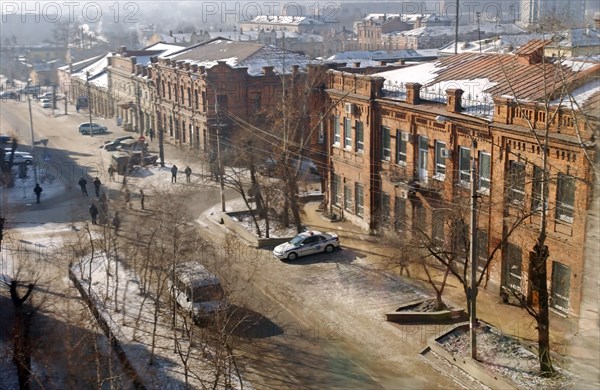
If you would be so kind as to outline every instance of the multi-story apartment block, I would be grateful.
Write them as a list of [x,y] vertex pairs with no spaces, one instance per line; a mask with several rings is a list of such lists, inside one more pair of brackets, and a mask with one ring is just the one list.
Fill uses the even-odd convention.
[[[583,244],[590,232],[586,229],[594,179],[592,175],[598,126],[600,64],[596,62],[558,62],[543,56],[545,41],[533,41],[514,54],[492,54],[464,53],[427,63],[366,76],[334,70],[329,71],[325,92],[332,106],[327,140],[329,146],[328,211],[339,215],[376,234],[394,233],[394,237],[409,237],[419,230],[437,245],[450,248],[464,235],[468,224],[468,206],[471,185],[476,185],[479,201],[478,236],[478,261],[484,262],[496,247],[488,271],[489,281],[500,293],[509,290],[527,297],[531,293],[527,280],[528,260],[540,228],[542,202],[546,202],[549,283],[554,311],[567,315],[579,315],[584,261],[598,261],[585,257]],[[471,180],[470,170],[473,163],[476,167],[475,181]],[[547,146],[547,167],[544,171],[544,150]]]

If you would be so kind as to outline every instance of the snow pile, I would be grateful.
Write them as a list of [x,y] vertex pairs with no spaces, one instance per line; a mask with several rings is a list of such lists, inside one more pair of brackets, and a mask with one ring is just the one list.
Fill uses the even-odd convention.
[[[557,369],[558,375],[552,378],[545,378],[540,375],[539,362],[536,354],[524,345],[512,338],[500,333],[494,329],[486,326],[477,335],[477,344],[478,362],[484,366],[489,372],[498,374],[514,382],[518,389],[559,389],[571,387],[573,378],[561,369]],[[455,355],[466,356],[470,355],[470,337],[468,328],[458,328],[437,341],[444,348]]]

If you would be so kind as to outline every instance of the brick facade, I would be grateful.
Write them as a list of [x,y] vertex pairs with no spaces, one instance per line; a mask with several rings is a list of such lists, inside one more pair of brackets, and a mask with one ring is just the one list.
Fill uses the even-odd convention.
[[[447,90],[447,104],[422,101],[419,97],[420,85],[408,83],[406,101],[384,98],[382,92],[384,78],[352,74],[331,70],[328,75],[326,95],[333,106],[329,122],[328,141],[331,165],[328,181],[328,205],[330,212],[340,215],[373,233],[378,234],[396,230],[399,234],[409,234],[417,226],[446,242],[452,239],[453,230],[447,224],[435,233],[434,227],[446,210],[464,208],[467,216],[470,191],[470,157],[461,166],[461,156],[473,156],[477,165],[480,210],[478,228],[482,237],[481,252],[491,251],[507,234],[515,220],[524,220],[496,253],[489,268],[489,280],[499,293],[505,286],[512,285],[525,296],[529,294],[527,280],[528,257],[538,235],[540,216],[536,195],[540,190],[539,169],[542,165],[542,154],[525,118],[530,118],[535,130],[549,128],[547,234],[549,287],[560,271],[563,278],[560,283],[568,286],[568,293],[553,291],[553,309],[566,315],[578,315],[584,257],[582,244],[586,236],[586,218],[591,197],[593,148],[582,147],[578,137],[585,141],[591,139],[590,126],[584,126],[583,118],[566,109],[557,111],[555,116],[547,118],[543,105],[521,104],[510,98],[495,98],[494,121],[461,113],[460,100],[461,90]],[[521,184],[510,184],[515,170],[523,166]],[[360,147],[357,127],[362,127],[362,142]],[[488,173],[480,166],[485,163]],[[516,194],[512,199],[506,194]],[[570,198],[563,197],[568,191]]]

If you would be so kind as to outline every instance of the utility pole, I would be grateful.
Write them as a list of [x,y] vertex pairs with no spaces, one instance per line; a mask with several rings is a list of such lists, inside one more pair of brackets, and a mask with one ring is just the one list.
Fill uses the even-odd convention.
[[459,0],[456,0],[456,16],[455,25],[456,23],[455,30],[455,37],[454,50],[454,54],[457,54],[458,48],[459,25],[459,11],[460,13],[459,6]]
[[478,34],[479,48],[479,52],[482,53],[482,46],[481,37],[480,18],[481,14],[480,12],[476,12],[477,23],[478,27]]
[[34,132],[32,116],[31,100],[31,96],[32,95],[28,94],[28,99],[29,117],[30,121],[31,139],[32,154],[34,158],[33,165],[34,176],[34,180],[37,185],[38,182],[37,177],[37,173],[35,157],[35,145]]
[[156,63],[157,79],[156,86],[155,90],[157,94],[157,104],[155,108],[155,113],[158,117],[156,122],[157,128],[157,133],[159,145],[159,152],[160,166],[164,168],[165,167],[164,158],[164,146],[163,123],[163,118],[161,118],[161,114],[160,110],[161,106],[161,93],[163,93],[161,81],[161,75],[160,68],[158,62]]
[[217,119],[217,129],[216,133],[217,139],[217,156],[219,173],[220,189],[220,196],[221,200],[222,212],[226,211],[225,197],[224,192],[224,170],[221,153],[220,138],[220,129],[221,125],[220,118],[220,113],[216,88],[213,87],[215,94],[215,111]]
[[88,102],[89,122],[89,124],[90,136],[93,137],[92,118],[92,108],[90,90],[90,84],[89,79],[90,75],[89,72],[86,72],[86,80],[87,88]]
[[476,168],[476,160],[475,155],[477,147],[477,141],[473,139],[471,150],[471,189],[470,200],[471,204],[470,221],[470,276],[469,299],[469,314],[470,336],[471,358],[477,360],[477,344],[476,335],[477,321],[476,310],[477,282],[476,278],[477,270],[477,189],[476,183],[477,179]]

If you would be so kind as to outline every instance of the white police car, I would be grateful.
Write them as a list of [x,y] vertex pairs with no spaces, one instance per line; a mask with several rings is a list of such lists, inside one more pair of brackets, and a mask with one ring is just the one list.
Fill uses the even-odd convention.
[[291,240],[289,242],[276,246],[273,252],[274,256],[282,260],[295,260],[296,258],[312,254],[324,252],[329,253],[340,247],[340,243],[338,235],[334,233],[322,233],[318,231],[308,231],[299,234]]

